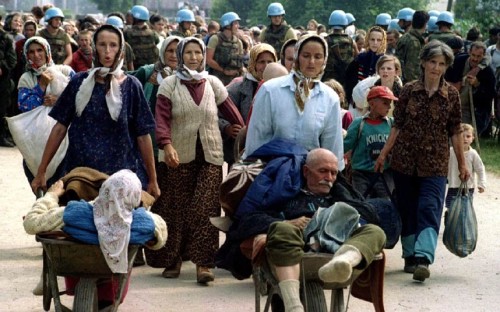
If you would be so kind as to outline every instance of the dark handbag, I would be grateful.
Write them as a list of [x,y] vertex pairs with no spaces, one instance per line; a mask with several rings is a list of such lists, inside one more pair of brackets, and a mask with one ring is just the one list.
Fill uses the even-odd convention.
[[457,195],[453,200],[451,206],[445,215],[445,227],[443,237],[443,242],[447,249],[454,254],[460,257],[466,257],[474,251],[476,247],[478,235],[478,228],[477,221],[471,198],[468,191],[466,183],[462,183],[459,188]]
[[386,238],[385,248],[390,249],[394,248],[398,241],[402,230],[402,221],[399,213],[396,207],[396,195],[390,190],[386,180],[382,173],[376,173],[373,177],[368,188],[367,189],[364,194],[365,198],[370,193],[377,181],[381,178],[386,191],[392,200],[381,198],[367,199],[368,202],[372,204],[375,208],[380,221],[379,225],[384,231]]

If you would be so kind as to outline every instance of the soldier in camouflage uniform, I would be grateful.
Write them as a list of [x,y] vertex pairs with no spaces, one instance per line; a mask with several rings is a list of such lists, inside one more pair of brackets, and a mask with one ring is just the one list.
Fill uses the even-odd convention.
[[274,47],[275,51],[281,51],[282,46],[287,40],[292,39],[297,39],[296,33],[294,31],[291,26],[287,25],[284,19],[285,11],[281,3],[272,3],[268,6],[267,15],[271,20],[271,24],[262,31],[259,37],[260,41],[264,43],[267,43]]
[[159,52],[157,46],[159,42],[159,38],[155,32],[151,29],[148,26],[145,22],[149,20],[149,12],[147,8],[143,6],[137,5],[131,9],[131,13],[134,19],[133,26],[124,31],[124,36],[127,43],[132,47],[135,58],[134,61],[134,68],[138,68],[144,65],[155,63],[159,57]]
[[328,45],[329,52],[326,66],[322,81],[326,81],[333,78],[343,85],[345,84],[345,72],[347,67],[358,53],[357,46],[349,35],[345,34],[344,30],[348,23],[345,12],[341,10],[336,10],[331,13],[329,20],[329,24],[333,29],[332,33],[325,38]]
[[227,12],[221,18],[220,24],[222,30],[218,33],[210,38],[207,48],[207,64],[209,68],[209,73],[217,77],[222,81],[224,85],[228,85],[234,78],[241,75],[243,70],[243,42],[235,35],[238,33],[240,17],[236,13],[232,12]]
[[8,132],[6,124],[4,124],[4,118],[8,109],[11,107],[11,93],[15,87],[13,82],[10,77],[12,71],[16,65],[17,57],[13,46],[13,42],[10,36],[0,27],[0,88],[3,98],[0,102],[0,146],[7,147],[12,147],[15,145],[9,139],[7,134]]
[[70,65],[72,61],[72,51],[70,37],[61,27],[64,19],[64,13],[58,8],[54,7],[47,10],[45,14],[46,27],[39,31],[37,35],[47,40],[50,46],[52,54],[52,59],[55,64],[59,64]]
[[452,32],[451,28],[454,24],[454,18],[450,12],[445,11],[445,12],[440,13],[436,21],[436,25],[438,26],[439,31],[432,34],[428,37],[428,43],[432,40],[438,40],[449,45],[448,40],[456,38],[456,34]]
[[423,35],[426,30],[426,26],[429,16],[425,11],[416,11],[413,16],[412,25],[412,29],[401,37],[398,41],[395,54],[401,62],[403,79],[404,83],[419,79],[421,73],[420,64],[421,63],[419,55],[422,48],[425,44],[425,40]]
[[191,10],[187,9],[182,9],[177,12],[176,17],[176,21],[178,25],[177,29],[170,32],[170,35],[177,36],[182,38],[189,37],[193,35],[195,35],[191,33],[191,27],[193,23],[197,24],[194,13]]

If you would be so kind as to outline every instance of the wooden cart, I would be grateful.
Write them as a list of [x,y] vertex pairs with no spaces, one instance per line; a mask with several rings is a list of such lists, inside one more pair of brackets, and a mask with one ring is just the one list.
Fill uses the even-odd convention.
[[119,283],[119,287],[115,297],[114,304],[100,311],[117,311],[119,305],[123,298],[124,290],[130,274],[134,259],[140,246],[138,245],[129,245],[128,252],[128,273],[124,274],[116,274],[111,272],[98,245],[90,245],[77,242],[67,237],[61,232],[51,232],[36,235],[36,240],[42,243],[43,249],[43,307],[45,311],[49,311],[52,299],[54,299],[55,312],[72,311],[61,303],[60,295],[66,294],[66,291],[59,291],[57,276],[72,277],[81,278],[75,288],[75,294],[73,302],[73,311],[78,312],[98,312],[97,297],[97,285],[98,281],[113,279],[118,279]]

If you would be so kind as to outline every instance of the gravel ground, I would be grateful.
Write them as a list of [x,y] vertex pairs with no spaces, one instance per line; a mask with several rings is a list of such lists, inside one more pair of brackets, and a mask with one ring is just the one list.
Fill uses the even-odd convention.
[[[476,195],[474,201],[479,227],[479,240],[476,251],[469,257],[461,259],[451,254],[440,242],[437,248],[435,264],[431,265],[431,277],[424,283],[413,282],[411,276],[402,272],[401,248],[399,244],[393,250],[385,250],[387,255],[384,297],[386,311],[499,311],[500,299],[500,245],[498,225],[500,221],[499,205],[500,189],[500,177],[488,174],[488,187],[485,193]],[[41,269],[41,247],[32,236],[26,234],[22,226],[22,217],[30,208],[35,198],[30,189],[21,166],[22,157],[16,148],[0,148],[0,206],[4,214],[0,221],[0,311],[43,311],[42,298],[33,296],[31,290],[37,282]],[[254,311],[254,293],[252,280],[237,281],[228,272],[215,269],[216,281],[207,287],[198,286],[195,282],[195,266],[189,262],[184,262],[180,278],[175,280],[161,278],[161,270],[144,266],[133,269],[131,285],[126,299],[119,311],[131,312],[136,311],[160,312],[177,311]],[[372,305],[351,297],[349,311],[373,311]],[[73,297],[64,297],[63,302],[70,305]],[[266,298],[261,298],[262,304]]]

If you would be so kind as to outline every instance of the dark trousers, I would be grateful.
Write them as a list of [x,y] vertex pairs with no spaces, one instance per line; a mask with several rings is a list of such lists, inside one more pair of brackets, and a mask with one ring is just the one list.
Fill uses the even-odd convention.
[[397,206],[401,216],[402,222],[402,229],[401,238],[404,258],[412,256],[419,257],[424,257],[433,264],[445,196],[446,184],[446,177],[437,176],[431,177],[420,177],[403,174],[394,170],[395,191],[397,200]]

